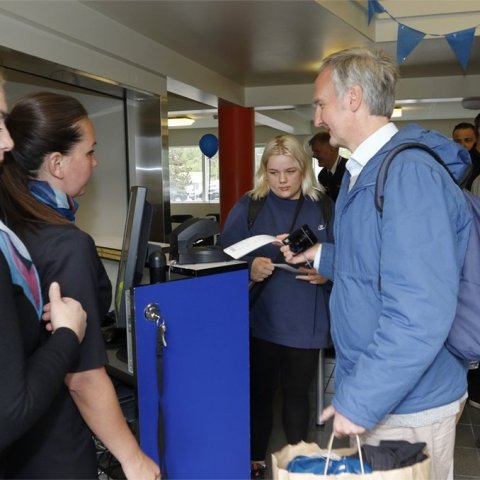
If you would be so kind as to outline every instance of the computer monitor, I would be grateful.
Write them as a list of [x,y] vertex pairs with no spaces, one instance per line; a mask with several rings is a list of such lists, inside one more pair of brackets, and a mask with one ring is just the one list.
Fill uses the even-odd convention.
[[127,318],[129,314],[129,293],[130,289],[141,284],[143,274],[148,254],[148,243],[153,211],[152,206],[146,201],[147,193],[147,187],[133,186],[130,191],[130,195],[122,246],[120,262],[119,262],[114,302],[114,306],[116,317],[116,327],[127,328]]

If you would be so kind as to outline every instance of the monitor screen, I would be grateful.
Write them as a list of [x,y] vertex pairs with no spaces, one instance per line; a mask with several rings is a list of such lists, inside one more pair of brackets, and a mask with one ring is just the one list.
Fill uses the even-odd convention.
[[125,226],[120,260],[118,270],[114,304],[117,327],[127,328],[127,314],[126,307],[128,300],[126,293],[132,288],[139,285],[141,283],[148,253],[148,243],[153,211],[152,207],[146,200],[147,192],[147,188],[138,186],[132,186],[130,192],[129,203]]

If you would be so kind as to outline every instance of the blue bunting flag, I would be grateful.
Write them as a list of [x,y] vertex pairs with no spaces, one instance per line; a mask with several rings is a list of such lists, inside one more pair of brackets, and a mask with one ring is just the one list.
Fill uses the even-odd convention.
[[464,72],[465,72],[469,61],[474,37],[476,28],[476,27],[464,30],[455,32],[445,35],[446,39],[456,56],[461,65]]
[[425,36],[425,33],[419,31],[411,28],[405,25],[399,23],[397,37],[397,61],[398,65],[402,64],[413,50],[418,44]]
[[446,34],[427,33],[416,30],[401,23],[394,17],[380,4],[379,0],[368,0],[368,24],[370,24],[372,19],[375,14],[384,13],[398,24],[397,41],[397,64],[401,65],[422,39],[427,35],[435,37],[444,37],[448,42],[463,70],[465,72],[469,62],[476,28],[480,25],[471,28]]
[[378,0],[368,0],[368,24],[370,24],[374,14],[378,13],[382,13],[386,11],[385,10],[384,7],[380,4]]

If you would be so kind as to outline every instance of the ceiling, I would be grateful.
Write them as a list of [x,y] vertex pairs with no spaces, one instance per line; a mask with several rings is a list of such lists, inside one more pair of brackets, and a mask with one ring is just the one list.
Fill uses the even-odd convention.
[[[247,91],[264,87],[277,88],[289,86],[294,90],[299,85],[312,85],[321,59],[333,51],[352,46],[375,44],[395,58],[398,21],[430,35],[422,40],[400,68],[401,78],[412,86],[403,91],[400,100],[407,101],[412,90],[412,97],[423,102],[404,105],[404,119],[416,120],[438,118],[472,118],[477,113],[462,108],[461,100],[466,90],[460,86],[455,94],[445,97],[441,81],[451,77],[463,79],[480,75],[480,37],[475,36],[467,71],[465,76],[443,34],[480,25],[480,0],[379,0],[393,18],[386,14],[376,15],[371,24],[367,25],[367,0],[261,0],[255,1],[233,0],[133,0],[84,0],[83,4],[94,10],[238,84]],[[257,121],[268,123],[268,119],[273,119],[283,125],[299,126],[299,122],[310,123],[311,108],[303,98],[284,105],[262,105],[258,98],[253,105],[258,113]],[[198,120],[193,127],[216,126],[216,109],[210,105],[203,105],[172,93],[169,97],[169,112],[171,116],[187,114]],[[414,83],[417,79],[425,84],[425,79],[430,79],[430,88],[424,86],[422,94],[413,94]],[[300,130],[293,127],[292,134]],[[195,78],[190,83],[195,87]]]

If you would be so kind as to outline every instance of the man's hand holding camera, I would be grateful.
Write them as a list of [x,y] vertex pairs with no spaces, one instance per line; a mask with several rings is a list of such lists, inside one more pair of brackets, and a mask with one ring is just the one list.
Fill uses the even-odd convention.
[[282,242],[282,246],[280,248],[281,252],[282,252],[287,263],[296,264],[300,264],[304,263],[311,262],[315,259],[316,253],[319,247],[320,247],[320,243],[317,243],[302,252],[294,252],[290,249],[290,245],[284,243],[284,240],[290,235],[286,234],[282,234],[275,237]]
[[282,242],[281,250],[287,263],[296,264],[307,264],[307,267],[300,267],[298,270],[306,275],[298,275],[296,279],[307,281],[312,284],[323,284],[329,280],[318,273],[316,269],[310,266],[315,258],[316,253],[321,243],[317,243],[303,251],[299,252],[293,252],[290,247],[290,244],[284,242],[289,235],[287,234],[283,234],[275,237]]

